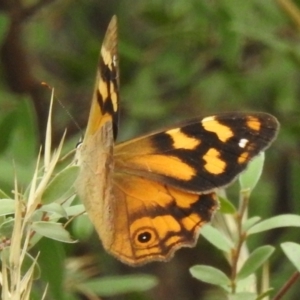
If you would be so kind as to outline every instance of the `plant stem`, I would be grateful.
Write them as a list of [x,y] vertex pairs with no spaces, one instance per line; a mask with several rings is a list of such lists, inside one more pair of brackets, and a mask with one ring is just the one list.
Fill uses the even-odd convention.
[[300,277],[300,273],[299,272],[295,272],[284,285],[275,296],[273,299],[274,300],[278,300],[282,299],[282,298],[287,292],[291,287],[298,279]]
[[241,191],[241,195],[240,204],[239,210],[236,216],[237,228],[237,233],[238,239],[236,248],[233,250],[232,257],[232,270],[231,275],[232,289],[232,293],[235,293],[236,289],[236,287],[235,283],[238,270],[238,265],[240,257],[242,247],[246,237],[245,233],[242,230],[242,225],[244,216],[247,211],[249,196],[249,192],[247,191]]

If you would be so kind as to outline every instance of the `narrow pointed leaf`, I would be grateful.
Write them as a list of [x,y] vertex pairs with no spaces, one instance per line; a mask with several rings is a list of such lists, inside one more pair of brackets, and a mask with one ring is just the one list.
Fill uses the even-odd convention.
[[23,260],[21,271],[23,275],[29,270],[29,268],[33,266],[34,270],[33,271],[32,277],[33,275],[33,279],[37,279],[40,277],[41,271],[39,266],[37,263],[35,258],[28,253],[26,253],[24,257],[24,262]]
[[234,246],[232,242],[223,234],[215,228],[208,224],[209,225],[204,226],[201,231],[201,235],[205,237],[205,239],[206,239],[217,248],[229,254]]
[[253,190],[257,183],[261,175],[264,164],[265,156],[264,152],[263,152],[258,155],[258,156],[254,158],[248,166],[247,170],[241,174],[239,178],[240,184],[242,189],[248,189]]
[[189,269],[190,272],[193,277],[204,282],[220,286],[228,286],[230,285],[230,281],[226,274],[221,271],[220,270],[210,266],[202,265],[195,265]]
[[65,208],[66,212],[68,217],[82,214],[85,212],[85,208],[83,204],[78,204],[76,205],[70,206]]
[[299,273],[300,271],[300,245],[292,242],[286,242],[281,244],[281,247],[285,254],[298,271]]
[[236,209],[234,205],[227,199],[223,197],[219,196],[218,197],[220,204],[220,212],[223,213],[230,214],[234,214],[236,211]]
[[245,172],[244,172],[239,176],[239,180],[241,188],[244,189],[248,189],[253,190],[257,183],[262,173],[264,162],[264,160],[265,156],[263,151],[261,154],[254,158],[248,166]]
[[251,227],[247,233],[248,235],[265,231],[277,228],[288,227],[300,227],[300,216],[291,214],[287,214],[285,215],[281,215],[273,217],[258,223]]
[[35,231],[39,234],[46,237],[56,240],[68,243],[73,243],[77,241],[72,240],[69,233],[66,229],[63,228],[62,224],[53,222],[39,221],[41,222],[35,222],[31,225],[31,229]]
[[10,198],[1,188],[0,191],[0,199],[5,199],[5,198],[9,199]]
[[274,247],[267,245],[258,248],[252,252],[242,267],[237,276],[237,279],[240,280],[245,278],[251,275],[271,256],[275,249]]
[[265,291],[261,294],[258,296],[256,300],[260,300],[267,299],[266,297],[270,296],[271,294],[274,290],[273,288],[269,288],[269,289]]
[[11,237],[13,231],[14,225],[14,219],[12,218],[8,218],[8,220],[4,222],[0,225],[0,236],[5,237]]
[[60,204],[56,203],[50,203],[52,204],[43,205],[37,210],[39,211],[46,212],[52,214],[56,214],[57,216],[67,218],[68,216],[65,210]]
[[8,215],[9,214],[13,214],[15,210],[15,200],[9,199],[1,199],[0,202],[0,216]]
[[261,220],[261,217],[257,216],[253,216],[255,217],[252,217],[246,220],[244,223],[242,227],[243,229],[243,231],[247,231],[250,228],[255,224]]
[[51,203],[60,199],[72,188],[78,174],[78,168],[77,166],[73,166],[65,169],[56,176],[55,177],[46,188],[42,198],[42,203],[45,204]]

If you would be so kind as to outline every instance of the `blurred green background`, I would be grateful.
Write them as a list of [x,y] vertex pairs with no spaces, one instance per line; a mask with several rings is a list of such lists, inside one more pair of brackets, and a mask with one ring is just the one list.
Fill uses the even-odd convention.
[[[118,15],[121,95],[121,121],[119,131],[119,141],[191,118],[226,111],[264,111],[276,115],[282,127],[277,140],[267,152],[264,174],[253,194],[250,205],[250,214],[266,217],[283,213],[300,213],[300,191],[299,178],[300,166],[299,151],[300,111],[299,107],[300,91],[300,12],[300,1],[280,0],[218,0],[171,0],[107,1],[96,0],[24,1],[0,0],[0,41],[1,45],[0,94],[0,188],[10,193],[13,186],[13,173],[17,172],[20,185],[25,187],[29,182],[39,148],[43,141],[51,90],[40,83],[45,82],[55,89],[56,100],[54,119],[54,141],[56,145],[67,127],[67,149],[74,148],[86,125],[100,46],[107,26],[113,14]],[[80,221],[73,229],[73,235],[82,241],[74,245],[64,245],[45,240],[39,246],[48,260],[43,280],[56,280],[62,291],[58,295],[50,288],[49,299],[68,299],[63,291],[74,287],[66,285],[65,263],[67,259],[93,254],[97,257],[97,276],[139,273],[156,274],[160,283],[149,292],[130,294],[109,299],[223,299],[212,287],[200,283],[191,277],[187,268],[198,263],[216,266],[227,272],[229,268],[222,254],[200,237],[197,248],[180,250],[170,263],[155,263],[136,269],[122,265],[104,252],[96,234],[90,235],[87,221]],[[279,248],[271,260],[271,284],[277,291],[294,271]],[[299,241],[300,234],[298,229],[283,229],[250,240],[250,250],[264,243],[276,245],[283,241]],[[292,289],[286,299],[298,299],[299,285]],[[237,197],[233,186],[232,194]],[[80,125],[80,131],[74,121]]]

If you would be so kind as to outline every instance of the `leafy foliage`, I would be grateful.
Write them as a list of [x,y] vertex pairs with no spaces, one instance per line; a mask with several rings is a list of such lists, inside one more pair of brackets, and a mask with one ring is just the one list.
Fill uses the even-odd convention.
[[[154,274],[159,278],[159,289],[154,289],[150,294],[140,292],[128,294],[127,299],[167,298],[201,299],[224,298],[227,294],[230,299],[259,299],[276,294],[284,299],[298,299],[298,292],[295,285],[282,292],[283,284],[297,281],[299,249],[299,173],[299,41],[299,0],[281,0],[161,1],[137,1],[133,6],[131,1],[35,1],[16,1],[10,6],[0,5],[0,26],[1,57],[0,88],[0,187],[1,191],[0,220],[1,246],[6,249],[16,247],[12,255],[1,254],[2,274],[13,261],[21,269],[19,278],[24,278],[21,288],[24,292],[32,288],[32,299],[41,299],[48,282],[47,299],[78,299],[79,295],[96,296],[80,288],[100,274],[99,280],[107,275],[141,273],[122,266],[103,252],[98,238],[93,236],[90,224],[85,216],[79,216],[67,226],[65,241],[80,239],[80,243],[60,243],[34,234],[29,246],[27,239],[20,240],[24,218],[15,224],[14,212],[22,215],[30,205],[28,201],[33,192],[34,181],[40,196],[29,219],[28,233],[44,222],[57,224],[83,212],[83,206],[76,200],[64,202],[70,195],[70,184],[74,179],[73,167],[65,169],[69,161],[61,161],[40,185],[53,157],[50,150],[45,163],[37,162],[40,144],[44,144],[49,103],[49,90],[39,82],[45,81],[56,88],[56,96],[69,110],[82,129],[86,123],[99,49],[105,29],[112,15],[117,13],[119,21],[122,114],[120,134],[121,139],[200,115],[233,110],[260,110],[275,114],[283,126],[277,141],[266,154],[265,168],[261,178],[257,169],[247,178],[243,178],[242,191],[235,185],[220,196],[222,215],[216,215],[214,227],[201,232],[210,239],[208,244],[202,237],[197,248],[181,250],[171,262],[143,267],[142,272]],[[79,138],[78,130],[64,109],[55,104],[53,119],[53,148],[58,148],[63,131],[69,127],[63,153],[73,149]],[[188,271],[190,265],[205,265],[206,278],[210,276],[209,267],[222,274],[231,282],[224,290],[193,280]],[[23,22],[10,22],[23,14],[12,14],[10,9],[22,2],[25,13]],[[265,263],[254,272],[254,264],[246,262],[252,257]],[[260,287],[246,292],[242,287],[254,287],[255,283]],[[49,229],[52,237],[57,232],[54,227]],[[239,255],[231,250],[240,248]],[[276,248],[269,260],[265,261],[272,251]],[[242,280],[243,274],[252,274]],[[117,277],[116,286],[122,285]],[[6,291],[3,287],[2,298]]]

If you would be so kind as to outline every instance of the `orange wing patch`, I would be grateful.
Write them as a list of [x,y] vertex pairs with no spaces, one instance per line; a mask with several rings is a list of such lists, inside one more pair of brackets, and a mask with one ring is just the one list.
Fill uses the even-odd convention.
[[225,161],[221,159],[221,154],[218,150],[214,148],[210,148],[207,152],[203,157],[203,160],[207,163],[205,163],[204,167],[207,171],[208,172],[212,174],[217,175],[224,173],[226,169],[226,161]]
[[172,129],[165,132],[167,134],[172,138],[173,142],[173,147],[176,149],[181,149],[192,150],[199,146],[201,142],[201,140],[191,137],[182,132],[180,128],[174,128],[176,129]]
[[258,118],[251,116],[250,115],[247,119],[247,126],[252,129],[259,132],[261,128],[261,126],[262,124]]
[[204,129],[210,132],[214,132],[222,142],[226,142],[229,139],[234,136],[234,134],[231,128],[222,124],[217,120],[215,116],[211,116],[213,117],[207,117],[202,120],[202,125]]

